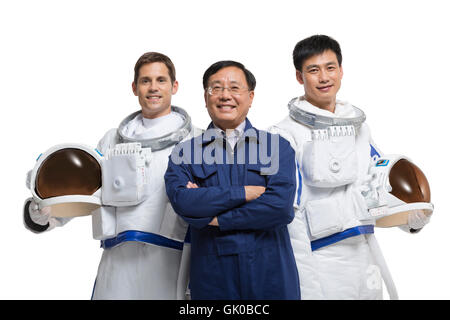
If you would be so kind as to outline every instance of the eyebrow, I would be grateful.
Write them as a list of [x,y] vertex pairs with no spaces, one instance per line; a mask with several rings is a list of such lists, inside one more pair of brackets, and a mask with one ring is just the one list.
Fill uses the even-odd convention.
[[[147,76],[142,76],[144,77],[140,77],[139,80],[151,80],[151,78]],[[158,76],[156,77],[157,81],[159,79],[166,79],[167,81],[168,77],[166,76]]]
[[[218,84],[222,84],[222,81],[220,80],[214,80],[216,81],[212,81],[211,84],[211,85]],[[229,82],[231,83],[229,84],[236,84],[240,85],[241,83],[235,80],[233,80]]]
[[[317,68],[321,67],[317,64],[314,64],[306,66],[306,70],[309,70],[316,67]],[[337,65],[336,62],[331,61],[331,62],[326,63],[325,66],[336,65]]]

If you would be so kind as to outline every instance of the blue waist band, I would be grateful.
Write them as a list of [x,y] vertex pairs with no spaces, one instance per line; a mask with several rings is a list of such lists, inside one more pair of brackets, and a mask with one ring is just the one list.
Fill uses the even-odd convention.
[[183,242],[170,239],[157,234],[150,233],[138,231],[124,231],[116,236],[116,237],[101,241],[101,247],[105,249],[111,248],[123,242],[130,241],[134,241],[147,243],[165,247],[181,250],[183,249]]
[[348,229],[339,233],[334,234],[321,239],[315,240],[311,242],[311,248],[313,252],[318,249],[335,243],[348,238],[364,234],[374,233],[374,225],[363,225]]

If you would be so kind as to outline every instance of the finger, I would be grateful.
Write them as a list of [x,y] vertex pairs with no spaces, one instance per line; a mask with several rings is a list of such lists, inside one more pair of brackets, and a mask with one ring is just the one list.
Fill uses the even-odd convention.
[[50,215],[51,211],[51,207],[45,207],[40,210],[42,215]]

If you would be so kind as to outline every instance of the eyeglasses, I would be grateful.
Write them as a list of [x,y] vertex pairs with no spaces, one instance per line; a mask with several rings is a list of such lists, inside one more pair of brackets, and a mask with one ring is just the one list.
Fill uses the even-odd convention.
[[245,88],[237,86],[227,87],[218,86],[208,87],[208,94],[214,96],[222,94],[226,88],[230,93],[232,95],[238,95],[242,94],[246,91],[248,91],[248,88]]

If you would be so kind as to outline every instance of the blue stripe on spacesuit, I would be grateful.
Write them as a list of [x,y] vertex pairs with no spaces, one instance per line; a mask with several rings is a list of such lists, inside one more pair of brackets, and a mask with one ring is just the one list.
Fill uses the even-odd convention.
[[111,248],[123,242],[130,241],[134,241],[147,243],[165,247],[181,250],[183,249],[183,242],[178,241],[167,238],[156,234],[138,231],[124,231],[116,236],[116,237],[101,241],[101,247],[105,249]]
[[96,147],[95,150],[99,155],[103,157],[103,155]]
[[380,155],[375,148],[371,145],[369,146],[371,147],[370,156],[371,158],[375,156],[381,157]]
[[302,188],[302,179],[300,171],[299,163],[296,161],[298,176],[298,180],[297,197],[297,205],[300,205],[300,199]]
[[334,234],[324,238],[312,241],[311,246],[312,251],[314,251],[321,248],[338,242],[345,239],[356,236],[364,234],[374,233],[374,225],[363,225],[348,229],[342,232]]
[[93,300],[94,295],[95,291],[96,283],[97,279],[96,277],[94,284],[93,291],[92,289],[91,299],[89,300]]

